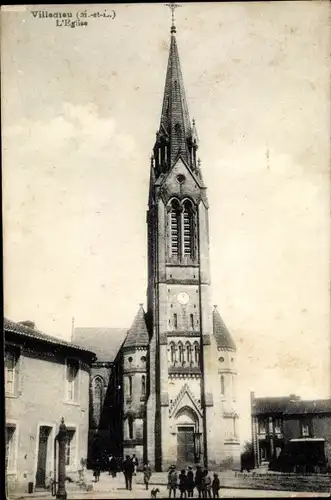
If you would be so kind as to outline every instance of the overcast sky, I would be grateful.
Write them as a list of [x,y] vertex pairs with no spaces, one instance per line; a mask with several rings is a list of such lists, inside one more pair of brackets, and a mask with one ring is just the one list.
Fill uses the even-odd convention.
[[[187,4],[176,11],[177,39],[191,118],[195,117],[200,141],[201,166],[210,203],[212,297],[238,346],[243,441],[249,434],[249,390],[254,390],[257,396],[297,394],[307,398],[330,396],[330,264],[330,186],[329,179],[330,145],[330,2],[295,2]],[[34,17],[29,8],[12,7],[2,13],[2,81],[5,315],[14,321],[33,319],[38,328],[50,334],[70,338],[72,316],[76,326],[130,327],[140,302],[146,302],[146,212],[148,192],[149,158],[159,123],[170,38],[170,10],[162,5],[104,5],[39,7],[50,12],[116,12],[116,19],[88,17],[88,27],[57,27],[54,19]]]

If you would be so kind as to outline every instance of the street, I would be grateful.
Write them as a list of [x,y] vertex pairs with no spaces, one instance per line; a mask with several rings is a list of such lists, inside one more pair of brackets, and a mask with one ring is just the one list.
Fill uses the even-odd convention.
[[[93,484],[93,492],[78,491],[68,484],[67,491],[67,500],[75,500],[84,499],[88,500],[124,498],[140,499],[147,498],[151,498],[151,488],[158,488],[159,492],[156,498],[168,498],[168,492],[166,484],[150,485],[148,492],[142,482],[142,474],[138,472],[138,475],[133,477],[132,492],[125,489],[123,474],[119,473],[115,479],[106,473],[102,473],[99,482]],[[288,491],[265,490],[237,488],[221,488],[220,493],[220,498],[254,498],[258,497],[262,498],[275,497],[289,497],[293,498],[300,497],[330,497],[329,493],[300,492]],[[49,500],[52,498],[50,493],[38,492],[31,494],[11,495],[8,497],[14,500],[19,500],[35,498],[39,500]],[[88,481],[92,483],[92,476],[89,470],[87,476]],[[177,499],[181,496],[177,490]],[[193,498],[197,498],[196,490]],[[162,473],[162,479],[166,478]]]

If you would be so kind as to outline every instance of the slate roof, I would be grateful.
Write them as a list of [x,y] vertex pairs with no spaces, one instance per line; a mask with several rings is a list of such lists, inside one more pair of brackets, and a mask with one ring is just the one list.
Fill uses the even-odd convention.
[[301,400],[299,399],[295,400],[291,397],[271,397],[269,398],[255,398],[253,406],[253,412],[255,415],[268,414],[275,414],[277,413],[289,416],[294,415],[326,413],[331,413],[331,399]]
[[171,160],[170,163],[173,164],[180,151],[189,166],[190,163],[189,150],[188,151],[187,141],[192,135],[192,131],[185,92],[178,51],[174,26],[171,31],[171,36],[170,49],[168,61],[161,118],[159,131],[161,135],[166,134],[170,139]]
[[267,413],[265,414],[283,413],[289,405],[290,401],[290,397],[271,397],[267,398],[255,398],[253,404],[253,414],[262,414]]
[[217,348],[232,351],[236,351],[236,346],[234,341],[228,329],[222,319],[216,306],[214,306],[213,315],[213,332],[216,339]]
[[127,334],[123,347],[144,347],[148,346],[149,342],[149,337],[145,317],[145,313],[141,304],[131,327]]
[[93,349],[97,357],[97,361],[106,362],[113,362],[122,345],[127,333],[127,328],[90,327],[78,327],[74,329],[73,338],[74,342],[82,346],[87,349]]
[[318,399],[316,400],[306,400],[291,402],[284,412],[284,415],[307,414],[327,413],[331,413],[331,399]]
[[[88,352],[92,355],[94,355],[93,349],[86,348],[75,344],[57,337],[51,336],[40,331],[32,327],[26,325],[22,323],[18,323],[10,320],[4,317],[3,330],[4,328],[4,334],[9,333],[32,339],[39,340],[48,344],[51,344],[59,346],[63,346],[80,351]],[[27,322],[32,326],[34,324],[31,322]]]

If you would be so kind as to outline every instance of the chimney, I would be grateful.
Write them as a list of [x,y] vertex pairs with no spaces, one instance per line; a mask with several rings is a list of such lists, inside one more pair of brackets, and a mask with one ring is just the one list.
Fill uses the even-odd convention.
[[35,329],[35,322],[28,320],[24,320],[26,321],[21,321],[18,323],[29,328],[34,329]]

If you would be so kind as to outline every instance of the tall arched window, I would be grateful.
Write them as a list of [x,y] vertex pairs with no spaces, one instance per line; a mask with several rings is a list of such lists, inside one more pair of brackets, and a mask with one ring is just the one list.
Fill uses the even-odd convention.
[[224,375],[221,375],[221,394],[224,398],[225,394],[225,382]]
[[129,439],[133,439],[133,419],[131,415],[129,415],[128,418],[128,429]]
[[199,365],[199,347],[198,343],[195,343],[194,346],[194,360],[195,364]]
[[128,386],[129,392],[129,397],[132,397],[132,376],[129,376],[128,379],[129,388]]
[[193,257],[193,219],[192,206],[189,201],[185,201],[183,208],[183,220],[182,218],[183,224],[182,228],[183,242],[183,255],[186,256]]
[[186,345],[186,358],[188,365],[191,361],[191,346],[188,342]]
[[234,402],[236,399],[236,378],[234,374],[231,375],[232,391],[232,398]]
[[179,356],[179,360],[180,364],[182,364],[184,360],[184,350],[183,346],[181,342],[179,342],[178,347]]
[[176,360],[176,356],[175,345],[172,341],[170,344],[170,361],[172,365],[174,365]]
[[170,230],[171,248],[170,248],[172,256],[179,256],[180,250],[180,209],[179,204],[177,200],[173,200],[171,204],[170,215]]
[[96,376],[93,380],[92,388],[93,392],[93,411],[95,424],[98,426],[99,424],[103,399],[103,394],[104,382],[102,377],[98,376]]
[[145,396],[146,394],[146,376],[144,375],[142,375],[141,384],[141,392],[142,396]]

